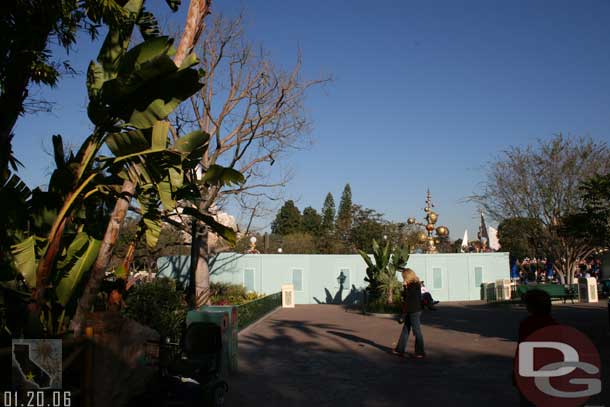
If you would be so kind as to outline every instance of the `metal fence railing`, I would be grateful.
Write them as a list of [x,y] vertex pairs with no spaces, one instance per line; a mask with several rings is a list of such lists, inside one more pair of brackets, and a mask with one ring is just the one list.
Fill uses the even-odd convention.
[[237,306],[238,329],[241,330],[248,326],[270,312],[282,305],[282,296],[281,291],[277,293],[271,294],[259,299]]

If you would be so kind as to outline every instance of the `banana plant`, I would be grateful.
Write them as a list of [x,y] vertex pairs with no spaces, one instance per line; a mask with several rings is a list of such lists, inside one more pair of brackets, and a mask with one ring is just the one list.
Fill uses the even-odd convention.
[[[38,188],[30,192],[24,187],[10,188],[8,184],[4,185],[0,194],[15,195],[18,190],[22,191],[20,203],[23,207],[26,216],[11,216],[14,225],[20,223],[21,229],[11,231],[10,236],[12,243],[10,257],[13,274],[4,280],[4,284],[15,285],[21,280],[24,286],[36,293],[39,281],[38,272],[41,260],[48,251],[50,237],[62,210],[66,208],[66,202],[75,196],[71,190],[81,158],[80,153],[65,155],[61,137],[56,135],[53,139],[54,153],[56,168],[51,176],[47,192]],[[104,198],[93,199],[97,193],[101,194],[103,190],[108,194],[113,185],[112,177],[99,173],[89,178],[95,182],[81,183],[82,195],[69,213],[69,219],[66,215],[61,239],[48,284],[53,288],[45,300],[46,311],[40,314],[44,328],[50,334],[55,333],[63,328],[62,316],[79,283],[95,258],[100,244],[99,222],[95,222],[104,211]]]
[[392,251],[391,257],[384,271],[379,275],[379,289],[385,294],[387,304],[393,304],[394,293],[402,286],[396,275],[397,271],[406,265],[410,255],[410,248],[407,248],[396,246]]
[[367,265],[366,273],[367,275],[364,280],[369,283],[368,289],[372,299],[380,297],[380,278],[381,274],[385,273],[391,258],[391,249],[389,240],[383,247],[378,244],[376,240],[373,240],[372,246],[373,250],[373,259],[371,259],[367,253],[359,249],[359,253]]
[[384,295],[386,301],[389,305],[393,303],[393,294],[400,286],[400,282],[396,276],[396,272],[407,263],[410,253],[410,248],[398,247],[393,247],[389,241],[382,247],[374,239],[372,244],[373,250],[373,259],[366,253],[360,250],[359,253],[367,265],[365,281],[369,283],[368,288],[373,299]]
[[[200,72],[193,68],[198,62],[194,54],[188,55],[178,67],[171,58],[174,52],[171,38],[159,36],[153,16],[144,10],[143,0],[129,0],[122,6],[127,17],[110,28],[96,62],[91,62],[86,76],[89,98],[88,115],[96,127],[76,153],[65,154],[60,135],[53,138],[56,168],[51,177],[47,191],[34,190],[27,199],[29,211],[26,222],[13,222],[18,230],[10,233],[14,240],[11,249],[12,268],[30,289],[48,333],[61,331],[66,313],[73,306],[84,276],[90,272],[98,257],[105,225],[109,220],[108,207],[120,197],[121,182],[129,181],[136,185],[136,200],[144,211],[141,226],[149,244],[155,245],[163,217],[177,210],[177,201],[185,199],[194,188],[192,178],[187,175],[194,170],[196,160],[206,148],[209,136],[201,132],[188,134],[169,145],[167,117],[177,106],[201,88]],[[234,240],[235,232],[219,224],[206,214],[199,213],[195,205],[184,212],[204,221],[228,240]],[[128,50],[132,33],[136,25],[140,26],[144,41]],[[13,178],[3,183],[2,193],[19,189],[20,183]],[[216,170],[215,183],[237,175]],[[107,157],[99,155],[103,146],[107,146],[113,156]],[[21,188],[23,194],[29,192]]]

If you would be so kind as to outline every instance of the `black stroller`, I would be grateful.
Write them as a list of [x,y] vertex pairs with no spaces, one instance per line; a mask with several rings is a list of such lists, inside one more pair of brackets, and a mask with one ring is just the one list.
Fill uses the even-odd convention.
[[194,322],[189,325],[183,337],[182,344],[169,342],[161,343],[159,351],[160,363],[160,374],[159,379],[153,387],[153,391],[148,393],[146,399],[134,400],[135,406],[140,404],[168,407],[202,407],[206,406],[215,407],[222,407],[225,403],[225,394],[228,390],[228,384],[221,378],[222,364],[222,340],[220,327],[215,324],[206,322]]

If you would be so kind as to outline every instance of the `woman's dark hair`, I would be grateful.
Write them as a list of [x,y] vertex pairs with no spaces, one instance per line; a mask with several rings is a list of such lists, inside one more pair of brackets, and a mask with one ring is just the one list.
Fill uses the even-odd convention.
[[547,292],[539,289],[534,289],[525,293],[524,297],[524,301],[529,312],[535,315],[550,315],[551,311],[551,298]]

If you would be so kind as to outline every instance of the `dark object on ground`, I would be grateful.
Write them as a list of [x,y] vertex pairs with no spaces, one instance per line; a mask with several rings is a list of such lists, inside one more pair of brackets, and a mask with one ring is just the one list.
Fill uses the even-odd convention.
[[191,407],[207,406],[220,407],[225,405],[225,394],[228,390],[228,384],[221,378],[222,354],[222,347],[221,328],[216,324],[204,322],[197,322],[189,325],[184,336],[182,345],[174,343],[160,343],[160,376],[154,385],[154,389],[147,395],[146,400],[132,400],[133,406],[143,404],[150,406],[178,406]]
[[568,299],[574,303],[574,299],[577,295],[576,289],[572,286],[567,286],[556,284],[539,284],[535,285],[519,285],[517,288],[517,293],[519,297],[523,301],[524,296],[528,291],[535,290],[541,290],[547,292],[552,299],[561,299],[565,304]]
[[428,292],[426,292],[422,294],[422,307],[431,310],[436,310],[438,309],[433,306],[436,304],[440,302],[438,301],[434,301],[432,295]]

